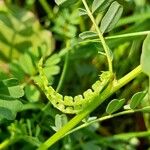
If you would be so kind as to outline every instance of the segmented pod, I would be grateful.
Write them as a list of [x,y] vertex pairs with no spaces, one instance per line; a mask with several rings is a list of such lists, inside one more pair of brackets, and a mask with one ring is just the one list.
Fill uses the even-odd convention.
[[55,107],[64,113],[74,114],[78,113],[82,110],[92,101],[94,97],[99,95],[108,85],[112,78],[112,73],[108,72],[103,72],[100,76],[98,81],[97,81],[93,84],[91,89],[86,90],[83,94],[84,95],[78,95],[74,97],[70,96],[64,96],[58,93],[54,90],[52,86],[48,86],[48,80],[44,72],[42,67],[43,63],[43,59],[42,59],[39,61],[38,68],[40,80],[41,81],[37,83],[39,87],[40,87],[52,104]]

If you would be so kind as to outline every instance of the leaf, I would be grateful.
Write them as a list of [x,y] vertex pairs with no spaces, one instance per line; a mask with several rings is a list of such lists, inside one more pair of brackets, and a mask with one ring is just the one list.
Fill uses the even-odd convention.
[[150,106],[146,106],[146,107],[141,108],[141,111],[144,113],[150,113]]
[[87,15],[87,11],[85,9],[81,8],[77,9],[79,10],[79,16]]
[[14,98],[19,98],[23,96],[24,94],[23,88],[19,85],[18,84],[18,80],[13,78],[9,79],[8,79],[0,81],[0,93],[3,95],[8,95]]
[[125,99],[117,100],[119,99],[115,99],[111,101],[108,105],[106,109],[106,112],[109,114],[111,114],[117,111],[124,105],[125,101]]
[[8,120],[13,120],[15,118],[15,114],[10,111],[9,109],[2,107],[0,107],[0,120],[4,119],[4,118]]
[[39,100],[40,94],[40,93],[37,87],[33,85],[27,85],[25,88],[25,95],[27,99],[31,102],[37,102]]
[[30,57],[29,53],[26,53],[20,57],[19,62],[20,65],[26,74],[33,75],[34,75],[36,71],[32,61],[31,55]]
[[102,11],[108,7],[113,0],[106,0],[108,1],[104,0],[94,0],[92,4],[92,13],[93,13],[98,10],[98,11]]
[[23,104],[18,100],[6,101],[8,100],[0,100],[0,107],[3,107],[9,109],[14,112],[18,112],[18,111],[22,110],[23,106]]
[[55,3],[58,5],[60,5],[67,1],[68,0],[55,0]]
[[143,92],[139,92],[133,95],[131,99],[130,106],[131,109],[135,109],[141,102],[144,98],[147,93],[146,91],[141,91]]
[[59,63],[61,59],[60,58],[58,54],[53,54],[55,55],[50,56],[46,61],[44,65],[45,67],[46,65],[46,67],[55,65]]
[[[52,38],[51,33],[47,30],[42,29],[40,24],[38,20],[34,15],[34,14],[22,8],[20,8],[14,5],[7,5],[7,6],[3,3],[1,3],[0,6],[0,44],[0,53],[2,53],[5,57],[9,59],[9,55],[11,52],[11,58],[19,58],[19,55],[23,53],[28,49],[31,48],[32,50],[32,54],[36,56],[38,56],[38,47],[42,45],[44,43],[46,46],[46,50],[51,53],[51,46]],[[45,50],[44,52],[43,50],[41,54],[45,54]]]
[[12,61],[9,65],[10,70],[12,75],[18,79],[20,81],[24,79],[25,73],[18,62],[19,61],[14,61],[16,60]]
[[60,67],[55,65],[54,66],[46,67],[45,66],[44,71],[46,75],[48,78],[59,73],[60,71]]
[[81,33],[80,32],[79,36],[82,40],[90,38],[94,38],[98,36],[96,32],[90,31],[86,31]]
[[82,144],[82,150],[101,150],[100,146],[99,146],[95,143],[91,141],[90,142],[86,142]]
[[10,120],[14,120],[16,116],[16,114],[17,112],[22,110],[23,106],[23,104],[18,100],[6,101],[8,100],[1,100],[0,98],[0,115],[1,119],[6,118],[4,119]]
[[68,121],[67,116],[65,114],[59,115],[58,113],[55,117],[55,125],[56,126],[52,127],[55,131],[57,131],[65,125]]
[[61,5],[65,7],[66,6],[72,5],[76,3],[78,0],[55,0],[55,2],[57,5]]
[[123,10],[123,7],[116,1],[114,1],[110,6],[107,12],[103,18],[101,22],[100,29],[102,33],[107,32],[113,29],[120,18],[122,14]]
[[142,49],[141,59],[140,62],[141,60],[140,64],[141,62],[142,71],[150,77],[150,34],[148,34],[144,41]]

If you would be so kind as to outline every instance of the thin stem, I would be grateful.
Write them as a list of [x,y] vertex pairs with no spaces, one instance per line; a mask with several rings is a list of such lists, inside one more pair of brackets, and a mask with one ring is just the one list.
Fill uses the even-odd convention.
[[133,137],[138,137],[139,138],[143,137],[150,136],[150,131],[143,131],[141,132],[133,132],[118,134],[114,135],[113,138],[116,139],[127,140]]
[[149,12],[145,12],[147,13],[143,13],[134,15],[127,17],[123,17],[125,18],[120,19],[116,26],[117,27],[124,25],[126,25],[130,23],[136,22],[140,20],[141,21],[143,21],[149,18],[150,18],[150,13]]
[[83,3],[87,11],[88,15],[93,23],[94,26],[96,30],[101,41],[103,47],[106,54],[109,67],[109,71],[113,72],[112,64],[112,60],[110,55],[108,47],[102,34],[97,24],[96,23],[96,22],[88,6],[86,2],[86,0],[82,0]]
[[101,122],[109,119],[123,115],[131,114],[136,112],[140,112],[144,109],[138,109],[134,110],[127,110],[114,114],[109,115],[102,117],[99,118],[85,123],[75,128],[67,133],[65,134],[68,135],[81,129],[91,125],[92,124],[97,122]]
[[43,8],[48,15],[49,20],[50,19],[53,19],[53,12],[50,7],[46,1],[47,0],[39,0],[39,1],[41,4]]
[[[63,84],[63,83],[67,69],[68,65],[69,55],[69,51],[68,51],[65,58],[65,61],[62,73],[57,87],[56,90],[57,92],[60,91]],[[70,44],[68,41],[66,48],[69,49],[70,48]]]
[[[133,37],[146,35],[150,34],[150,31],[144,31],[140,32],[136,32],[123,34],[122,34],[110,36],[105,37],[105,40],[108,40],[122,38]],[[98,39],[90,39],[79,42],[78,44],[81,44],[93,42],[100,42],[100,39],[96,38]]]
[[73,118],[57,132],[51,137],[42,144],[40,146],[38,149],[39,150],[45,150],[47,149],[60,139],[65,136],[65,134],[73,128],[84,118],[89,114],[102,103],[109,97],[119,89],[128,83],[137,76],[141,73],[141,66],[139,66],[125,76],[117,82],[115,84],[113,87],[113,89],[110,89],[110,87],[106,88],[101,94],[100,96],[95,97],[89,105],[82,111]]

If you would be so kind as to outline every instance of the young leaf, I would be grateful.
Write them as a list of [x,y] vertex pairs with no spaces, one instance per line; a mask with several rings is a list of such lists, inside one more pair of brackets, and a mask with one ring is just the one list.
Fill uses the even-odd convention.
[[148,35],[144,41],[142,49],[141,59],[141,63],[142,71],[150,77],[150,34],[148,34]]
[[106,112],[109,114],[111,114],[115,112],[121,108],[124,104],[125,103],[125,99],[117,100],[119,99],[115,99],[111,101],[108,105],[106,109]]
[[113,0],[106,0],[108,1],[104,0],[94,0],[92,4],[92,13],[93,13],[98,10],[99,11],[101,11],[107,8]]
[[107,12],[103,18],[101,22],[100,29],[102,33],[107,32],[113,29],[120,18],[122,14],[123,10],[123,7],[116,1],[114,1],[109,8]]
[[80,32],[79,37],[83,40],[85,39],[97,37],[97,33],[92,31],[86,31],[81,33]]
[[79,16],[87,15],[87,11],[85,9],[81,8],[77,9],[79,10]]
[[147,93],[146,91],[141,91],[143,92],[139,92],[133,95],[131,99],[130,106],[131,109],[135,109],[140,103],[143,99]]
[[59,115],[58,113],[55,117],[55,127],[52,128],[56,130],[54,131],[57,131],[61,128],[68,122],[67,117],[65,114]]

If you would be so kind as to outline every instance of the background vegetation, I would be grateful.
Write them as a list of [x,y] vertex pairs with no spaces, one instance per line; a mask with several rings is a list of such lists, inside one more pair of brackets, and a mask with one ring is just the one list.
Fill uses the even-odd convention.
[[[38,147],[69,121],[75,115],[66,115],[57,109],[53,107],[36,83],[40,80],[37,64],[42,56],[46,58],[44,70],[50,84],[62,94],[74,96],[84,92],[98,79],[101,72],[108,70],[106,57],[103,53],[103,49],[96,35],[91,32],[87,34],[83,31],[93,31],[94,27],[92,23],[85,13],[82,1],[75,3],[68,1],[59,6],[57,4],[62,1],[30,0],[1,0],[0,3],[0,149],[7,149],[12,150],[16,149],[25,150],[35,149]],[[148,78],[143,72],[139,76],[119,90],[103,103],[81,122],[85,127],[64,137],[49,149],[56,150],[135,150],[137,149],[146,150],[150,149],[150,118],[149,113],[143,113],[143,109],[150,105],[147,91],[148,87]],[[118,80],[139,65],[142,51],[143,42],[150,30],[150,2],[147,0],[117,0],[123,7],[123,12],[121,18],[112,30],[103,34],[109,47],[113,61],[113,70]],[[112,110],[106,110],[109,102],[114,99],[124,99],[124,108],[119,106],[115,111],[116,103]],[[94,16],[98,25],[103,15],[107,12],[112,0],[109,3],[102,11],[96,10]],[[130,102],[135,103],[131,106],[134,111],[125,112],[126,115],[118,114],[128,109]],[[100,117],[102,122],[96,121],[90,125],[87,125],[90,121]],[[104,117],[116,111],[116,118],[115,114],[105,119]],[[87,0],[89,6],[92,6],[93,0]],[[133,97],[138,94],[136,98]]]

